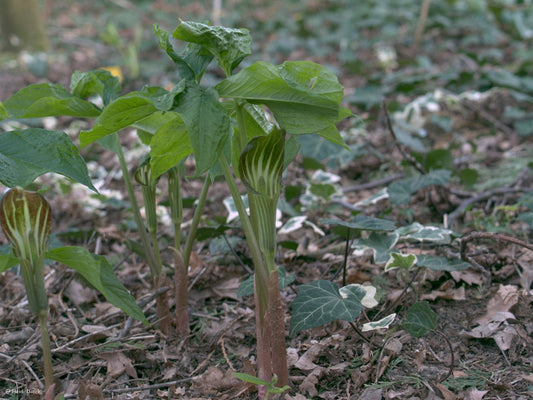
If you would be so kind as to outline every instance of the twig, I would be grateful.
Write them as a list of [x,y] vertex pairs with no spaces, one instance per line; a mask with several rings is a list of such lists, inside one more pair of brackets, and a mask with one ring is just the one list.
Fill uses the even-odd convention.
[[367,343],[371,343],[371,340],[365,337],[361,331],[359,329],[354,323],[350,321],[349,323],[350,325],[359,336]]
[[416,33],[415,32],[414,44],[413,46],[415,50],[417,50],[425,27],[428,15],[431,0],[423,0],[419,17]]
[[426,171],[422,165],[407,152],[404,148],[399,142],[393,128],[390,116],[388,112],[387,105],[384,99],[382,102],[382,109],[384,113],[388,129],[391,135],[394,140],[396,146],[400,152],[403,158],[408,162],[418,171],[425,176]]
[[447,222],[445,227],[446,229],[451,226],[452,222],[461,214],[471,205],[484,200],[488,199],[494,195],[526,192],[532,189],[523,189],[506,186],[502,187],[493,189],[477,194],[475,194],[461,202],[461,203],[454,211],[447,215]]
[[342,189],[342,192],[345,193],[355,191],[367,190],[386,185],[392,182],[403,178],[405,173],[399,173],[379,180],[368,182],[361,184],[347,187]]
[[489,232],[472,232],[466,236],[461,239],[461,258],[466,254],[467,244],[469,242],[476,239],[489,239],[499,241],[504,241],[512,243],[523,247],[533,251],[533,244],[528,243],[520,239],[505,235],[497,233]]
[[447,344],[450,349],[451,357],[450,364],[448,372],[444,378],[440,380],[439,384],[443,382],[447,379],[452,375],[455,362],[453,347],[447,336],[441,331],[439,330],[432,330],[439,335],[445,340]]

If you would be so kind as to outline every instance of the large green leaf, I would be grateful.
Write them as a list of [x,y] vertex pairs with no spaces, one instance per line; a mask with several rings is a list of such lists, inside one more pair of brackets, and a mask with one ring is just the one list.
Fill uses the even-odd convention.
[[218,65],[225,71],[226,75],[230,75],[234,68],[238,66],[245,57],[251,54],[252,48],[252,39],[247,29],[237,29],[218,26],[212,26],[196,22],[183,21],[178,25],[173,34],[174,37],[180,40],[200,45],[215,58]]
[[46,252],[46,258],[62,263],[74,269],[82,275],[96,289],[104,295],[109,302],[119,308],[132,317],[148,325],[148,323],[142,311],[126,288],[121,284],[114,273],[112,268],[105,257],[93,254],[83,247],[71,246],[61,247]]
[[19,186],[23,187],[28,185],[37,177],[48,172],[55,172],[68,177],[96,191],[89,178],[86,165],[77,148],[72,142],[68,135],[63,132],[51,131],[35,128],[21,130],[9,131],[0,134],[1,145],[0,150],[0,182],[9,187]]
[[219,101],[219,97],[216,91],[212,88],[205,89],[191,82],[187,82],[185,91],[178,96],[176,110],[180,115],[185,123],[189,132],[189,138],[193,149],[196,162],[196,173],[202,174],[214,165],[230,135],[230,122],[229,117],[225,109]]
[[183,120],[176,114],[176,117],[163,125],[156,131],[150,142],[151,170],[151,179],[154,183],[159,176],[179,163],[182,159],[191,154],[193,150],[190,142],[187,128]]
[[338,319],[346,321],[354,321],[363,309],[362,299],[368,294],[358,285],[349,285],[341,289],[342,293],[339,289],[333,282],[325,280],[320,280],[299,286],[298,293],[292,304],[292,315],[290,324],[289,333],[292,336],[299,331],[316,327],[323,325]]
[[119,96],[121,90],[121,86],[118,78],[112,75],[109,71],[103,70],[96,70],[87,72],[76,71],[71,75],[70,91],[76,96],[85,99],[97,95],[101,96],[105,107],[113,100]]
[[100,109],[93,104],[78,97],[70,93],[58,84],[41,83],[28,86],[18,91],[4,102],[5,109],[10,118],[33,118],[51,116],[70,116],[90,118],[97,117],[100,113]]
[[82,147],[94,142],[110,134],[118,131],[142,120],[158,110],[151,99],[144,94],[136,91],[125,96],[118,98],[109,104],[103,111],[101,115],[97,118],[93,127],[91,130],[81,132],[80,137],[80,144]]
[[269,107],[281,127],[291,134],[299,134],[312,133],[330,129],[331,125],[339,121],[339,117],[345,115],[344,110],[339,107],[343,97],[343,88],[338,81],[336,76],[321,65],[305,61],[297,62],[287,62],[279,66],[274,66],[265,62],[258,62],[219,83],[216,88],[221,97],[244,99],[252,103],[263,104]]
[[161,28],[156,24],[154,24],[153,29],[154,33],[158,40],[160,47],[165,51],[172,61],[176,64],[181,79],[192,80],[199,82],[205,70],[213,58],[213,55],[206,52],[201,45],[194,43],[189,43],[182,54],[177,54],[170,40],[169,33]]

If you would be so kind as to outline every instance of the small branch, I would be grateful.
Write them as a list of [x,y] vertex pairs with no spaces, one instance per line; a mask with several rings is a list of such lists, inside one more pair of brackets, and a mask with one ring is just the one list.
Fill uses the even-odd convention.
[[382,109],[384,113],[388,129],[394,141],[396,146],[400,152],[403,158],[413,166],[419,172],[424,175],[427,173],[423,166],[407,152],[404,148],[399,142],[393,128],[390,116],[388,112],[387,105],[384,99],[382,102]]
[[452,344],[451,343],[448,338],[442,331],[438,330],[432,330],[436,333],[442,337],[446,342],[450,350],[451,357],[450,364],[448,372],[444,378],[440,380],[439,384],[443,382],[447,379],[452,375],[455,362],[455,358]]
[[518,245],[533,251],[533,244],[528,243],[519,239],[509,236],[497,233],[489,232],[473,232],[466,236],[461,239],[461,257],[463,257],[466,253],[467,246],[468,242],[472,241],[476,239],[489,239],[499,241],[504,241]]
[[350,321],[349,323],[353,330],[367,343],[371,343],[370,339],[366,338],[356,325],[352,322]]
[[451,227],[453,221],[459,217],[470,205],[486,200],[493,196],[503,194],[522,193],[528,191],[532,189],[523,189],[506,186],[503,187],[492,189],[478,194],[474,194],[470,197],[462,201],[460,205],[452,212],[447,216],[447,222],[445,228]]
[[423,0],[423,1],[420,12],[417,28],[415,35],[414,41],[414,45],[413,46],[415,50],[417,50],[425,27],[428,15],[431,0]]
[[361,184],[347,187],[342,189],[342,192],[345,193],[354,191],[358,191],[372,189],[377,187],[384,186],[392,182],[403,178],[405,173],[399,173],[379,180],[368,182]]

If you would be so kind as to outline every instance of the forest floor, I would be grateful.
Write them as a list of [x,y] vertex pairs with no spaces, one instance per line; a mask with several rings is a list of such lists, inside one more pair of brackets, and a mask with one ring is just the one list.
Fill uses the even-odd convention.
[[[350,139],[354,155],[341,159],[339,146],[329,152],[318,143],[302,145],[303,153],[285,174],[284,184],[298,195],[286,195],[287,202],[314,224],[280,236],[280,241],[297,245],[291,249],[279,246],[278,261],[296,280],[282,291],[288,327],[291,305],[300,285],[319,279],[330,279],[341,285],[344,268],[346,283],[372,284],[378,288],[379,305],[363,313],[353,324],[338,321],[286,337],[291,389],[283,395],[286,400],[463,399],[533,399],[533,253],[531,249],[533,189],[533,135],[526,126],[514,124],[508,109],[523,111],[522,120],[533,124],[533,87],[527,77],[533,75],[531,60],[519,52],[526,52],[530,37],[521,47],[510,32],[503,31],[495,41],[468,43],[462,39],[477,32],[459,19],[456,25],[446,27],[438,10],[432,11],[418,50],[411,41],[419,10],[413,5],[415,20],[396,26],[398,37],[388,34],[381,43],[374,27],[362,27],[375,45],[352,49],[358,56],[351,60],[339,38],[326,39],[343,20],[332,21],[344,12],[311,0],[299,9],[258,1],[253,10],[229,1],[237,16],[223,13],[222,23],[249,26],[253,37],[258,31],[258,55],[276,63],[289,59],[315,60],[335,70],[345,88],[346,105],[359,117],[340,124],[340,129]],[[54,369],[63,398],[166,399],[257,399],[256,388],[238,380],[232,372],[255,373],[255,330],[253,298],[236,296],[239,284],[249,277],[250,258],[238,224],[223,236],[196,243],[190,267],[190,335],[183,340],[130,320],[80,280],[74,271],[59,265],[48,265],[46,272]],[[123,68],[125,90],[137,90],[145,84],[165,85],[176,81],[176,74],[150,37],[150,25],[161,17],[171,30],[179,20],[205,18],[209,10],[194,2],[178,9],[164,1],[131,3],[115,1],[108,10],[101,2],[88,3],[55,1],[49,11],[53,50],[42,60],[27,56],[0,58],[0,102],[27,84],[47,81],[68,86],[71,72],[109,66],[105,59]],[[117,276],[136,298],[151,322],[155,322],[155,300],[151,289],[149,268],[126,244],[137,239],[115,155],[95,145],[82,150],[94,178],[103,189],[97,198],[80,186],[69,184],[53,175],[42,176],[37,183],[53,208],[55,240],[63,243],[81,245],[112,260]],[[473,267],[462,271],[439,271],[423,268],[388,271],[369,254],[344,256],[345,241],[320,219],[333,217],[347,221],[361,211],[364,215],[387,218],[402,226],[414,223],[453,229],[453,240],[444,245],[401,243],[401,252],[459,257],[461,238],[470,237],[466,252]],[[27,309],[21,275],[13,268],[0,277],[0,399],[43,398],[39,378],[43,376],[38,325]],[[453,169],[475,171],[476,181],[468,185],[456,178],[444,186],[430,186],[413,194],[407,205],[394,206],[386,199],[365,202],[407,171],[411,161],[400,149],[408,148],[389,131],[379,101],[384,96],[397,117],[406,108],[416,115],[425,136],[412,136],[432,150],[451,150]],[[415,339],[395,323],[391,329],[359,333],[354,327],[395,312],[400,322],[411,304],[426,299],[438,317],[437,329]],[[141,70],[139,77],[128,76],[132,66],[99,36],[113,16],[123,39],[134,40],[136,25],[146,29],[137,47]],[[302,204],[305,191],[319,164],[339,179],[334,183],[341,196]],[[230,195],[222,181],[211,186],[202,226],[215,226],[228,216],[222,200]],[[62,118],[30,123],[47,124],[76,136],[90,121]],[[146,148],[139,145],[134,131],[121,136],[133,169]],[[183,198],[194,200],[200,193],[202,181],[190,178],[182,184]],[[172,230],[164,218],[160,232],[162,249],[172,242]],[[394,52],[389,64],[380,64],[377,46]],[[512,66],[518,85],[503,73],[496,79],[494,69]],[[184,233],[193,214],[192,205],[184,210]],[[380,13],[375,4],[376,17],[394,21],[394,12]],[[167,248],[162,253],[172,275],[172,253]],[[291,32],[317,41],[294,42]],[[414,4],[419,2],[390,0],[390,6]],[[274,28],[287,24],[286,31],[268,30],[269,22]],[[160,184],[160,200],[164,201],[164,182]],[[445,96],[453,92],[464,97]],[[0,233],[0,245],[7,243]]]

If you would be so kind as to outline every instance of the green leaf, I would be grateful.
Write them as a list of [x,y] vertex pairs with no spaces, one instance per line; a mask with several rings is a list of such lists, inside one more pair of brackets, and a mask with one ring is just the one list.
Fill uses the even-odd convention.
[[214,57],[206,52],[201,45],[194,43],[189,43],[186,48],[183,54],[176,53],[170,40],[169,33],[161,28],[156,24],[154,24],[153,29],[154,33],[158,40],[160,46],[167,54],[176,65],[181,79],[184,79],[199,82],[205,70]]
[[469,263],[461,260],[455,259],[450,259],[443,257],[438,256],[422,255],[417,255],[417,265],[421,267],[425,267],[435,271],[447,271],[449,272],[466,270],[472,266]]
[[96,70],[87,72],[76,71],[72,74],[70,86],[71,93],[80,98],[85,99],[97,95],[101,96],[105,107],[106,106],[120,95],[121,87],[119,79],[106,70]]
[[4,102],[5,109],[11,118],[33,118],[51,116],[71,116],[89,118],[97,117],[100,113],[100,109],[93,104],[73,95],[66,90],[59,84],[40,83],[28,86],[18,91]]
[[415,232],[410,233],[405,236],[405,239],[418,241],[421,242],[430,242],[438,244],[449,244],[451,241],[451,235],[453,235],[453,231],[446,229],[438,227],[430,226],[423,226]]
[[153,183],[165,172],[179,163],[182,159],[191,154],[193,150],[190,142],[187,128],[181,118],[176,115],[176,117],[163,125],[156,131],[150,142],[151,170],[151,178]]
[[320,280],[299,286],[298,294],[292,304],[292,314],[289,331],[290,337],[302,330],[317,327],[328,323],[338,319],[346,321],[354,321],[363,309],[361,301],[366,295],[365,291],[358,287],[346,289],[341,293],[338,288],[333,282],[325,280]]
[[390,324],[394,321],[396,317],[396,313],[393,313],[377,321],[373,321],[368,323],[365,323],[362,327],[362,332],[364,332],[376,330],[381,329],[385,329],[389,328]]
[[105,136],[118,131],[142,120],[157,111],[158,111],[152,100],[145,95],[138,92],[133,92],[125,96],[118,98],[112,102],[105,108],[100,116],[96,120],[92,129],[88,131],[82,131],[80,135],[80,145],[83,147],[100,139]]
[[231,75],[232,70],[239,65],[242,60],[252,52],[252,39],[247,29],[236,29],[219,26],[210,26],[202,23],[194,22],[182,21],[178,26],[173,33],[174,37],[180,40],[200,45],[215,58],[218,65],[223,69],[227,76]]
[[427,301],[420,301],[413,304],[406,313],[406,317],[401,326],[413,337],[417,338],[425,335],[437,327],[437,314],[432,311]]
[[189,132],[189,137],[194,153],[196,164],[196,173],[201,174],[211,168],[218,159],[230,135],[231,129],[229,117],[226,111],[219,101],[218,93],[212,88],[205,89],[191,82],[187,82],[185,91],[180,94],[177,100],[177,106],[176,110],[182,118],[186,125]]
[[411,196],[419,190],[432,185],[443,186],[448,182],[451,176],[451,171],[447,170],[434,170],[424,175],[416,176],[418,177],[405,178],[393,183],[387,188],[390,200],[393,205],[401,205],[408,204],[411,200]]
[[400,268],[402,269],[409,270],[412,266],[416,264],[418,258],[413,254],[403,254],[394,252],[390,254],[390,258],[387,262],[384,269],[386,271],[396,268]]
[[10,254],[0,254],[0,274],[14,266],[18,264],[19,264],[19,260],[17,258]]
[[0,101],[0,121],[5,120],[3,119],[8,119],[9,117],[8,113],[4,105]]
[[339,83],[335,75],[320,65],[305,61],[297,62],[287,62],[279,66],[274,66],[264,62],[258,62],[219,83],[216,88],[221,97],[243,99],[255,104],[264,104],[272,111],[281,128],[285,129],[289,134],[301,134],[319,132],[326,129],[330,129],[332,125],[339,121],[339,117],[345,115],[344,109],[339,108],[343,97],[343,87]]
[[330,218],[322,219],[319,222],[323,224],[334,226],[342,226],[351,229],[363,230],[376,231],[393,231],[396,227],[394,221],[366,216],[357,215],[351,222],[338,220]]
[[375,264],[385,264],[389,259],[391,250],[397,242],[400,236],[397,232],[387,233],[370,232],[368,239],[361,239],[353,245],[356,251],[364,251],[369,248],[373,254]]
[[309,188],[309,192],[315,196],[317,196],[325,200],[330,200],[331,196],[335,194],[337,191],[335,186],[330,184],[311,183],[310,187]]
[[[253,274],[249,277],[239,285],[237,295],[239,297],[246,297],[254,294],[254,274]],[[286,287],[296,280],[296,276],[294,273],[288,275],[285,267],[279,265],[278,270],[278,276],[279,288],[282,289]]]
[[19,186],[23,187],[28,185],[37,177],[48,172],[55,172],[68,177],[96,191],[89,177],[86,165],[78,150],[66,133],[62,132],[33,128],[24,130],[8,131],[0,134],[2,145],[0,149],[0,182],[9,187]]
[[105,257],[93,254],[83,247],[71,246],[53,249],[46,252],[46,258],[62,263],[74,269],[78,272],[92,285],[101,293],[103,294],[110,303],[119,308],[133,318],[143,322],[145,325],[149,325],[142,311],[126,288],[121,284],[115,275],[112,268],[107,261]]

